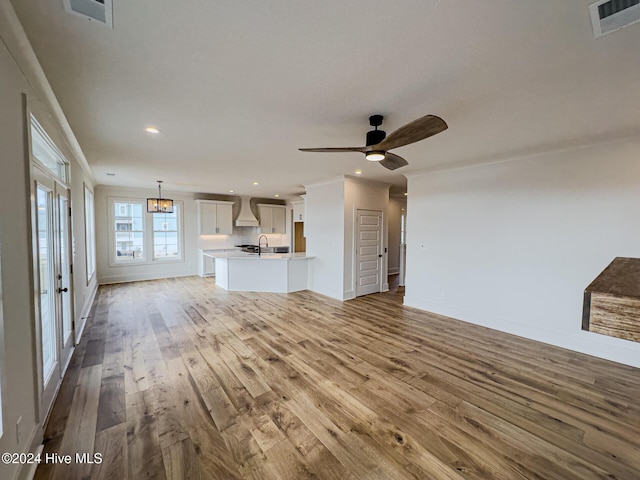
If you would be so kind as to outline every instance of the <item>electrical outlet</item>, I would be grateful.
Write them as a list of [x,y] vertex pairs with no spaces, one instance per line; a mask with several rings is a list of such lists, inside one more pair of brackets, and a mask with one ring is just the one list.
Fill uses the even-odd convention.
[[16,441],[17,445],[20,445],[21,441],[22,434],[21,427],[22,416],[20,416],[16,422]]

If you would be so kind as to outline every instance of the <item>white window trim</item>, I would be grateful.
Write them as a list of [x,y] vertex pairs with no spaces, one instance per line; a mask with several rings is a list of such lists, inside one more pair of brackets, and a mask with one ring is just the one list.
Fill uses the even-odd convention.
[[[154,259],[153,248],[154,248],[153,237],[153,214],[146,211],[146,198],[122,197],[108,197],[107,206],[108,211],[107,213],[109,232],[108,239],[109,257],[109,267],[130,267],[146,265],[177,263],[184,263],[184,203],[179,200],[174,200],[174,204],[178,206],[179,210],[177,222],[179,228],[178,237],[179,256],[176,258],[160,258]],[[143,212],[143,238],[144,254],[141,260],[122,262],[116,261],[115,246],[115,220],[114,207],[117,202],[130,203],[138,203],[142,204]]]
[[[70,182],[70,174],[69,163],[52,140],[33,114],[30,114],[31,154],[32,161],[41,169],[61,182],[69,188]],[[63,173],[63,177],[46,165],[35,156],[34,152],[35,144],[62,167]]]
[[153,214],[151,214],[151,225],[152,249],[151,253],[153,262],[179,261],[183,257],[182,250],[183,252],[182,230],[182,225],[183,207],[181,203],[176,201],[174,204],[174,209],[177,213],[177,220],[176,218],[177,228],[176,232],[177,236],[177,240],[178,256],[170,258],[162,257],[156,258],[155,253],[155,246],[154,233],[159,232],[168,231],[173,232],[173,230],[153,230]]
[[[146,201],[142,199],[138,198],[109,197],[108,206],[109,232],[109,260],[110,266],[125,266],[138,265],[148,263],[149,256],[148,247],[148,238],[147,240],[148,230],[145,217],[146,209]],[[115,203],[132,203],[141,205],[142,213],[143,256],[139,259],[124,261],[117,261],[115,238],[116,229],[115,210]]]
[[85,237],[85,250],[86,272],[87,276],[86,280],[88,286],[96,271],[96,246],[95,223],[95,199],[94,192],[90,190],[88,186],[84,183],[84,201]]

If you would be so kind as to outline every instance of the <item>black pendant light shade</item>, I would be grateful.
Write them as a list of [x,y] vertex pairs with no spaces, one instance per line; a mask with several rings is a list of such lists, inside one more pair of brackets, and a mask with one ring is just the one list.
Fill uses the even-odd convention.
[[161,195],[161,185],[162,181],[158,180],[158,198],[147,198],[147,213],[173,213],[173,200],[169,199],[163,199]]

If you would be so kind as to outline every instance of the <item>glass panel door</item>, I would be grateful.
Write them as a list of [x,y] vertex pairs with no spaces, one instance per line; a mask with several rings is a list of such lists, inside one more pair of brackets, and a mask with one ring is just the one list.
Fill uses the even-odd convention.
[[52,225],[53,213],[52,191],[45,186],[37,183],[36,205],[37,239],[37,258],[41,337],[42,371],[43,384],[47,384],[56,369],[57,361],[55,299],[54,294],[56,287],[56,283],[54,279],[53,230]]
[[51,407],[65,367],[70,359],[75,339],[74,334],[73,314],[70,231],[69,190],[42,171],[34,169],[34,259],[37,271],[35,275],[37,282],[36,288],[38,293],[37,329],[39,334],[39,373],[41,400],[40,420],[44,421]]
[[44,422],[50,410],[62,377],[62,373],[70,358],[75,339],[74,332],[72,290],[72,263],[70,211],[70,199],[69,190],[65,185],[68,179],[68,165],[63,155],[31,114],[30,130],[31,134],[32,218],[32,226],[36,322],[39,391],[39,421]]
[[74,341],[73,335],[71,289],[72,278],[71,273],[70,225],[70,207],[68,190],[60,184],[56,184],[57,208],[57,220],[56,251],[58,258],[56,266],[58,314],[61,334],[60,350],[60,357],[62,365],[66,365],[70,358],[72,348]]

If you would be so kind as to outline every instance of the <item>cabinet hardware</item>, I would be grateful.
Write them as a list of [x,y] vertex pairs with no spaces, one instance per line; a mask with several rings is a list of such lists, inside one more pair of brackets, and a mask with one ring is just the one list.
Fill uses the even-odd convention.
[[58,293],[68,292],[68,288],[66,287],[64,288],[58,288]]

